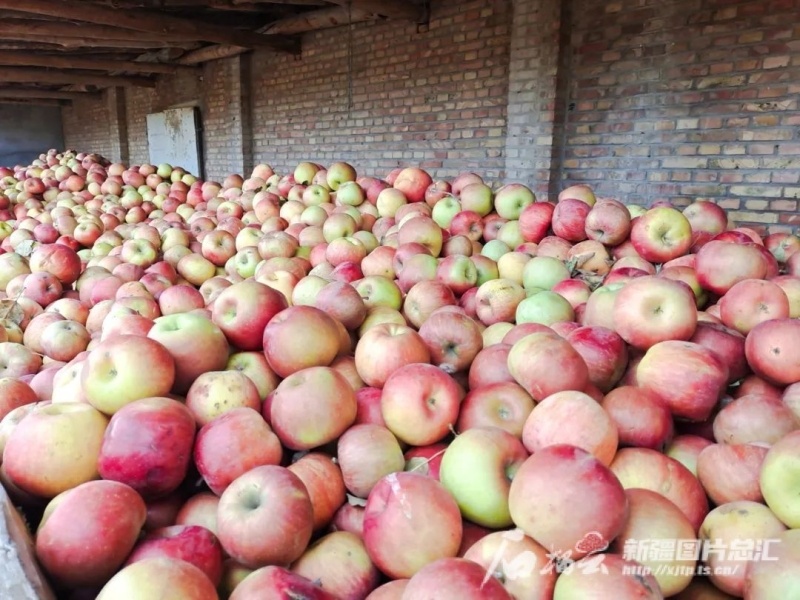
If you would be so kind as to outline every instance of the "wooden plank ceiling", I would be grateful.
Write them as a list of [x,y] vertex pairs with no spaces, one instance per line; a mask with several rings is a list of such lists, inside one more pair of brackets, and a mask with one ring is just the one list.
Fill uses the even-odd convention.
[[266,49],[278,53],[300,54],[302,33],[371,20],[393,19],[421,24],[427,17],[427,2],[423,0],[0,0],[0,103],[68,103],[85,95],[97,95],[105,86],[155,86],[155,76],[196,69],[205,62],[254,50]]

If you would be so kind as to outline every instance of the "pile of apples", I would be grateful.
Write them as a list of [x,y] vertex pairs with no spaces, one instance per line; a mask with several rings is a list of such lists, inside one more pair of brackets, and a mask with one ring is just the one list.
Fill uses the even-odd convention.
[[[212,600],[280,599],[516,600],[797,598],[800,590],[800,237],[736,228],[718,206],[698,200],[682,210],[663,202],[646,209],[599,197],[586,185],[571,186],[549,201],[514,183],[494,189],[474,172],[439,182],[417,167],[398,169],[383,178],[359,177],[352,165],[301,163],[288,175],[259,164],[248,179],[232,174],[220,185],[169,166],[111,164],[98,155],[50,151],[30,166],[0,170],[0,481],[31,523],[37,559],[61,598]],[[674,546],[696,539],[729,550],[698,557],[682,555]],[[673,552],[629,554],[632,542],[673,542]],[[733,557],[731,548],[760,546],[770,540],[770,557]]]

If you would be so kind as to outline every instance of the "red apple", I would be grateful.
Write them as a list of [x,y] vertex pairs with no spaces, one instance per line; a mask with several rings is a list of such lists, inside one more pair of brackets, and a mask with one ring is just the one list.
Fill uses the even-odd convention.
[[256,466],[281,464],[282,456],[282,449],[278,438],[256,410],[248,407],[241,407],[233,409],[210,421],[199,430],[193,452],[195,463],[200,474],[211,490],[220,496],[233,480]]
[[54,580],[69,587],[102,585],[117,571],[134,546],[146,518],[146,506],[141,497],[131,488],[121,483],[110,481],[89,481],[71,489],[53,499],[46,508],[36,534],[36,556],[41,565]]
[[548,396],[538,403],[525,422],[522,434],[522,441],[529,452],[534,453],[552,445],[570,445],[588,452],[605,465],[609,465],[613,459],[618,446],[618,435],[616,426],[609,415],[598,402],[583,392],[573,391],[562,391]]
[[17,379],[11,378],[2,378],[0,381],[0,422],[10,412],[18,407],[31,404],[37,402],[38,398],[37,394],[31,386]]
[[566,339],[577,351],[581,355],[589,370],[589,381],[603,392],[607,392],[613,388],[622,376],[628,361],[628,354],[626,345],[622,338],[613,331],[602,327],[581,327],[568,334]]
[[721,324],[706,322],[699,322],[690,342],[702,345],[718,356],[722,362],[728,366],[728,384],[733,383],[744,378],[750,370],[745,355],[745,336],[736,331]]
[[660,206],[651,209],[633,221],[630,236],[631,241],[635,249],[640,256],[651,263],[664,263],[688,253],[692,245],[692,229],[689,220],[678,210],[670,207]]
[[442,485],[433,479],[420,474],[404,472],[388,475],[379,481],[372,490],[367,501],[364,515],[363,538],[369,557],[382,572],[394,579],[410,577],[438,558],[454,557],[458,551],[462,535],[461,515],[455,501]]
[[194,419],[188,409],[178,401],[162,397],[153,397],[135,401],[125,406],[113,415],[105,432],[97,463],[98,472],[105,479],[127,484],[146,498],[160,497],[175,491],[186,476],[196,429]]
[[222,494],[218,507],[217,515],[218,537],[228,555],[244,565],[254,568],[271,564],[287,564],[300,557],[309,543],[313,530],[313,508],[307,491],[301,480],[288,469],[278,466],[267,465],[254,468],[236,479]]
[[636,378],[639,386],[652,392],[665,402],[675,417],[695,421],[703,421],[709,416],[725,390],[728,378],[727,368],[717,355],[706,348],[695,343],[675,341],[665,341],[652,346],[643,357],[636,370]]
[[270,409],[270,424],[284,446],[294,450],[308,450],[328,443],[336,439],[353,424],[358,409],[354,390],[344,376],[331,367],[311,367],[296,372],[283,380],[276,389],[272,397]]
[[646,350],[655,344],[668,340],[689,340],[694,333],[697,323],[697,310],[694,296],[686,285],[681,282],[663,278],[650,276],[637,278],[627,283],[617,292],[613,307],[613,322],[615,331],[627,342],[638,349]]
[[800,381],[800,346],[796,342],[800,333],[800,320],[785,318],[762,322],[754,327],[748,335],[745,344],[745,352],[748,362],[754,373],[771,383],[786,386]]
[[386,426],[400,441],[413,445],[427,445],[442,440],[456,423],[462,396],[457,384],[448,374],[436,367],[426,364],[411,364],[400,368],[389,377],[384,386],[381,399],[381,410]]
[[284,378],[304,368],[316,366],[327,366],[335,359],[341,348],[339,333],[335,320],[320,309],[309,306],[292,306],[274,316],[263,332],[263,343],[264,351],[270,366],[279,376]]
[[430,362],[430,351],[421,335],[408,326],[391,323],[382,323],[370,328],[361,338],[356,346],[355,355],[356,367],[361,378],[368,386],[382,388],[389,377],[401,367],[411,364]]
[[745,244],[716,240],[712,240],[704,245],[697,253],[696,262],[696,270],[699,283],[707,291],[722,296],[735,284],[746,279],[765,279],[767,272],[767,263],[760,250],[754,244]]
[[361,538],[350,532],[340,531],[329,533],[315,542],[306,551],[291,567],[292,572],[315,582],[332,595],[338,598],[364,598],[380,583],[380,574],[371,561]]
[[403,192],[409,202],[420,202],[424,200],[426,191],[433,181],[429,174],[421,169],[410,167],[400,171],[393,183],[393,187]]
[[426,600],[433,597],[450,598],[459,598],[465,600],[512,600],[512,596],[495,577],[488,576],[484,567],[470,560],[452,557],[439,559],[428,564],[421,570],[411,577],[404,589],[402,596],[403,600]]
[[523,338],[514,344],[508,355],[508,370],[517,382],[537,401],[560,391],[585,389],[589,381],[589,371],[582,357],[567,340],[554,333],[533,333]]
[[470,367],[468,379],[470,389],[476,389],[490,384],[507,382],[516,383],[508,370],[508,358],[512,345],[507,343],[498,343],[484,348],[477,354]]
[[173,594],[183,600],[215,600],[218,596],[213,583],[200,569],[186,561],[167,558],[149,558],[127,566],[118,572],[103,588],[97,596],[97,600],[130,600],[134,598],[141,600],[155,600],[163,596],[165,587]]
[[237,585],[228,600],[259,600],[267,598],[301,598],[305,600],[335,600],[336,597],[324,590],[313,582],[298,574],[294,573],[283,567],[277,566],[268,566],[255,570]]
[[405,471],[414,472],[439,480],[440,468],[443,455],[448,445],[444,443],[438,443],[425,446],[416,446],[412,447],[404,454],[405,462]]
[[203,527],[194,525],[176,525],[153,531],[138,542],[124,564],[129,565],[147,559],[160,557],[185,561],[200,569],[216,586],[221,582],[223,553],[219,542],[213,533]]
[[708,503],[705,492],[699,482],[689,470],[676,460],[651,449],[641,448],[623,448],[618,451],[610,469],[625,489],[638,488],[647,489],[661,494],[676,505],[688,518],[694,530],[698,530],[708,511]]
[[290,465],[288,469],[300,478],[308,492],[313,508],[314,530],[318,531],[329,524],[337,512],[346,503],[346,490],[341,468],[334,461],[331,457],[320,452],[311,452]]
[[175,366],[175,381],[172,391],[178,394],[186,394],[196,379],[202,374],[209,371],[222,371],[227,363],[229,351],[228,342],[220,328],[204,315],[190,312],[164,316],[157,318],[153,327],[149,331],[146,337],[161,343],[171,353]]
[[482,349],[483,341],[481,332],[473,319],[447,306],[432,313],[419,329],[419,334],[430,353],[430,362],[449,373],[455,373],[469,368],[478,352]]
[[654,392],[635,386],[620,386],[608,392],[600,403],[617,428],[620,446],[642,447],[662,450],[671,439],[673,434],[673,420],[668,406]]
[[601,242],[607,246],[615,246],[626,240],[631,230],[631,220],[630,213],[624,205],[615,201],[602,200],[595,203],[587,215],[585,221],[585,233],[589,239]]
[[349,428],[339,439],[337,445],[337,458],[347,490],[356,497],[367,498],[370,492],[379,480],[389,474],[402,471],[405,466],[405,457],[396,437],[385,427],[373,424],[360,424]]
[[500,382],[472,388],[462,402],[456,429],[461,432],[477,427],[490,426],[503,429],[515,436],[521,437],[525,423],[534,407],[534,401],[526,391],[516,383],[510,382]]
[[718,506],[731,502],[746,500],[754,502],[763,502],[759,479],[762,465],[768,451],[768,447],[752,444],[722,443],[724,444],[712,444],[705,448],[698,454],[696,466],[698,479],[711,500]]
[[740,397],[723,407],[715,416],[713,426],[715,440],[720,443],[731,444],[761,443],[771,445],[800,427],[800,420],[782,399],[760,394],[749,394]]
[[175,520],[175,525],[199,525],[204,527],[216,535],[217,533],[217,510],[219,502],[219,497],[209,492],[201,492],[190,497],[179,510]]
[[587,239],[585,223],[588,215],[591,210],[591,206],[584,201],[572,198],[565,198],[557,203],[553,212],[552,219],[552,229],[555,235],[570,242],[579,242]]
[[[579,559],[589,551],[585,544],[587,534],[593,532],[602,544],[607,544],[622,531],[628,516],[628,503],[623,487],[608,467],[581,449],[566,445],[554,445],[542,449],[529,457],[516,472],[510,488],[509,507],[514,523],[534,540],[552,552],[570,552],[569,557]],[[571,506],[570,519],[561,519],[556,516],[563,506]],[[592,502],[581,501],[592,497]]]
[[[552,559],[548,555],[548,551],[519,529],[507,531],[497,531],[484,536],[469,547],[463,557],[479,564],[500,581],[513,598],[529,598],[533,600],[546,600],[552,597],[553,591],[558,574],[555,569],[546,569]],[[515,566],[529,563],[532,568],[516,570]]]
[[[695,570],[697,558],[693,556],[683,557],[679,551],[662,556],[655,553],[637,551],[640,540],[694,540],[695,530],[687,518],[675,504],[654,491],[643,489],[627,489],[626,493],[630,511],[625,527],[611,547],[612,552],[621,554],[625,559],[635,559],[652,572],[658,583],[659,588],[665,597],[673,597],[687,587],[691,581]],[[634,552],[630,550],[630,544],[634,544]]]
[[756,279],[747,279],[734,284],[720,300],[720,318],[725,325],[745,335],[751,331],[756,325],[762,322],[775,319],[786,319],[790,317],[790,307],[788,298],[782,288],[775,283]]

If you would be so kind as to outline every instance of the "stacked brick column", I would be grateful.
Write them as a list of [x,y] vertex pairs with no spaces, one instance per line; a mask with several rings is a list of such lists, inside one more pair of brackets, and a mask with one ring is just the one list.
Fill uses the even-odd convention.
[[106,100],[108,108],[108,114],[110,153],[107,158],[114,161],[119,161],[127,164],[130,160],[127,127],[127,115],[124,88],[117,87],[106,90]]
[[507,134],[505,148],[507,180],[526,183],[540,194],[548,194],[550,187],[555,155],[558,151],[556,117],[559,99],[557,95],[562,23],[562,10],[560,0],[514,0],[514,8],[510,46],[509,79],[507,111]]

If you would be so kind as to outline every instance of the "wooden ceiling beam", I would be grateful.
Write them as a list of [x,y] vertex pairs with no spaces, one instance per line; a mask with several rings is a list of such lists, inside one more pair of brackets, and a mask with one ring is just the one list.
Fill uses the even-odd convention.
[[103,87],[123,86],[128,87],[132,86],[141,87],[155,87],[155,80],[143,77],[123,76],[115,76],[69,72],[64,72],[53,70],[16,67],[0,67],[0,82],[54,84],[82,84]]
[[35,44],[48,44],[70,49],[91,48],[120,48],[134,50],[145,50],[163,47],[174,47],[191,48],[196,45],[188,42],[158,41],[116,40],[107,40],[92,38],[68,37],[58,37],[50,35],[37,35],[21,33],[10,33],[0,26],[0,42],[5,41],[28,42]]
[[142,41],[155,42],[157,46],[164,41],[164,36],[158,33],[138,32],[128,29],[116,27],[86,23],[47,21],[32,19],[12,19],[4,21],[0,31],[0,35],[6,36],[15,34],[62,37],[91,38],[99,40],[132,41]]
[[14,10],[59,18],[128,29],[145,33],[157,34],[166,38],[200,41],[254,48],[270,48],[275,50],[293,53],[299,52],[299,41],[273,36],[265,36],[254,32],[219,26],[152,11],[116,9],[99,5],[92,6],[90,11],[81,3],[52,0],[0,0],[0,9]]
[[77,92],[42,90],[31,88],[0,88],[0,98],[5,99],[40,99],[63,100],[73,100],[81,98],[100,98],[100,93]]
[[233,5],[245,4],[249,3],[262,4],[291,5],[300,6],[327,6],[330,2],[323,0],[231,0]]
[[405,20],[415,22],[423,22],[425,18],[425,8],[420,4],[416,4],[406,0],[329,0],[330,2],[346,9],[348,5],[354,10],[365,11],[373,14],[392,19]]
[[270,35],[291,35],[335,27],[365,21],[373,17],[373,13],[354,9],[350,11],[345,8],[335,6],[306,12],[279,20],[262,29],[263,33]]
[[20,105],[43,106],[71,106],[71,100],[43,99],[34,98],[28,99],[7,99],[0,96],[0,105]]
[[240,55],[249,51],[247,48],[231,45],[211,45],[188,52],[179,58],[177,62],[183,65],[199,65],[206,62],[227,58]]
[[142,73],[174,74],[180,70],[195,71],[193,67],[187,65],[167,64],[163,63],[98,59],[86,57],[44,55],[20,52],[0,51],[0,66],[13,66],[36,67],[109,71],[118,71]]

